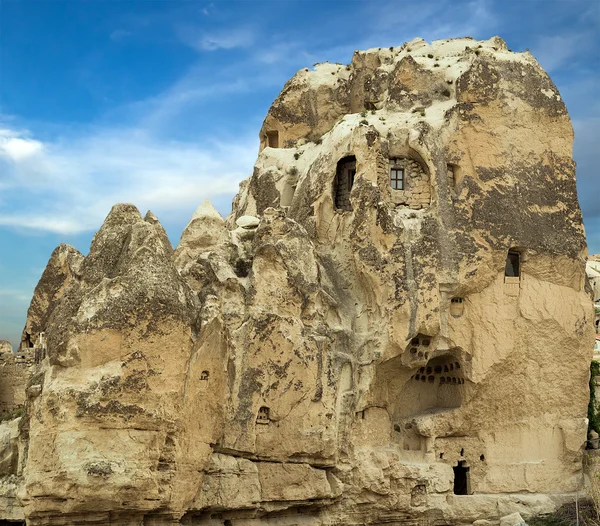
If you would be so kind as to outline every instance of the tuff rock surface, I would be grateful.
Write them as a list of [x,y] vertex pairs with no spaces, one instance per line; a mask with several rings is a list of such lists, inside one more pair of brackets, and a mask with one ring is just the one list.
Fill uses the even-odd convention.
[[[18,423],[18,461],[4,452],[8,496],[32,525],[59,524],[345,525],[416,523],[466,523],[549,511],[582,487],[582,448],[586,438],[587,381],[593,343],[591,296],[585,285],[586,246],[575,186],[571,122],[555,86],[529,53],[509,53],[500,37],[480,42],[465,38],[428,44],[419,39],[396,48],[356,52],[349,66],[325,64],[295,74],[272,105],[261,132],[261,148],[253,175],[242,183],[230,216],[224,220],[207,201],[198,208],[174,251],[154,214],[141,215],[133,205],[115,205],[84,257],[69,247],[58,247],[37,287],[24,334],[47,333],[47,353],[29,382],[27,413]],[[403,189],[390,189],[390,164],[403,170]],[[508,250],[518,257],[519,272],[506,270]],[[13,435],[7,428],[3,444],[9,449]]]

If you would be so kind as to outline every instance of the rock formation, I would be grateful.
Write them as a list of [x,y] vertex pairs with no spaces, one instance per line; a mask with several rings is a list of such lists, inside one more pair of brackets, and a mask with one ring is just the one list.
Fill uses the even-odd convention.
[[253,175],[242,183],[230,216],[224,220],[207,201],[198,208],[174,251],[155,215],[141,216],[133,205],[114,206],[84,258],[68,246],[57,249],[37,288],[24,335],[46,334],[47,351],[29,382],[27,412],[19,423],[18,460],[8,472],[28,524],[365,525],[411,523],[461,523],[548,511],[582,486],[582,451],[586,438],[587,383],[593,344],[592,303],[585,276],[586,244],[576,192],[570,119],[555,86],[530,54],[509,52],[500,37],[484,41],[461,39],[427,43],[419,38],[400,47],[356,52],[350,65],[322,64],[295,74],[272,105],[260,133],[261,148]]
[[587,275],[591,286],[593,291],[593,295],[594,301],[600,301],[600,255],[590,255],[587,262],[586,269]]

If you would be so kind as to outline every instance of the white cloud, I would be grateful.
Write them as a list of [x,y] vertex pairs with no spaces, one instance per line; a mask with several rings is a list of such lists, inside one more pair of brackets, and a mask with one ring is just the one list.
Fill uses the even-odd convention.
[[5,128],[0,130],[0,156],[11,160],[15,162],[19,162],[40,153],[43,148],[43,146],[41,142],[28,138],[17,132]]
[[182,26],[178,28],[178,33],[183,43],[199,52],[214,51],[222,49],[229,50],[237,48],[246,48],[252,46],[255,40],[255,32],[251,28],[245,27],[234,27],[212,32],[206,32],[192,26]]
[[[223,140],[210,140],[198,143],[159,140],[134,127],[120,130],[110,129],[94,130],[82,138],[42,143],[38,141],[35,162],[27,158],[12,158],[10,163],[0,160],[0,169],[3,173],[3,200],[0,204],[0,225],[67,234],[96,230],[112,206],[118,202],[133,202],[143,212],[151,208],[159,217],[183,221],[203,199],[228,199],[236,193],[239,182],[250,175],[257,149],[256,138],[250,137],[232,144]],[[6,129],[3,139],[10,140],[19,137],[9,137]]]

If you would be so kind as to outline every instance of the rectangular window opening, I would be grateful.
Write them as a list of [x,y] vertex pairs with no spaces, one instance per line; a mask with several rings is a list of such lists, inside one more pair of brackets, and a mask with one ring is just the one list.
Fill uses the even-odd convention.
[[276,131],[269,131],[266,133],[267,137],[267,143],[268,147],[275,148],[279,148],[279,132],[275,130]]
[[397,190],[404,190],[404,169],[393,165],[390,169],[390,184],[392,189]]
[[516,251],[509,251],[507,256],[505,270],[505,277],[520,277],[520,253]]

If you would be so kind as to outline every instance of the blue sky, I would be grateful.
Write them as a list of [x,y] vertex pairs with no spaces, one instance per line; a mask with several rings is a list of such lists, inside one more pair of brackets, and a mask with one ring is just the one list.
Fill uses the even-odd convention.
[[430,40],[468,35],[481,40],[499,34],[515,52],[528,48],[552,76],[568,106],[576,132],[575,157],[578,164],[578,185],[591,252],[600,252],[600,183],[595,174],[600,161],[600,0],[544,0],[320,1],[80,0],[0,0],[0,338],[18,342],[32,292],[55,245],[65,241],[87,254],[91,238],[115,202],[134,202],[143,213],[150,208],[165,226],[174,244],[199,202],[209,197],[223,215],[228,213],[239,182],[251,174],[258,147],[258,132],[268,107],[286,82],[298,69],[323,61],[348,63],[355,49],[396,46],[419,36]]

